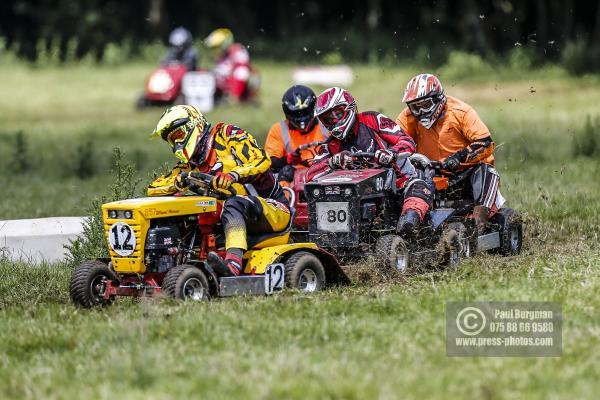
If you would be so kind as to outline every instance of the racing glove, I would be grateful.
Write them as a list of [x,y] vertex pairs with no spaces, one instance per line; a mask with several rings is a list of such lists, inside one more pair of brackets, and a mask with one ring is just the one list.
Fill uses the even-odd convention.
[[344,169],[352,163],[353,159],[349,151],[345,150],[340,152],[333,155],[328,161],[329,166],[334,169]]
[[234,182],[238,181],[237,180],[235,175],[231,173],[227,173],[217,172],[217,173],[211,182],[211,186],[216,189],[228,190]]
[[394,152],[388,149],[385,149],[381,150],[377,150],[374,155],[375,161],[379,164],[383,166],[387,166],[391,164],[395,159],[395,155]]
[[185,172],[182,172],[175,177],[174,184],[175,188],[179,191],[183,191],[186,190],[189,185],[189,180],[188,182],[187,175],[189,175]]
[[300,154],[296,152],[291,152],[293,153],[288,153],[286,156],[286,161],[288,165],[296,165],[301,163],[302,161]]
[[449,171],[455,171],[459,168],[460,164],[459,156],[456,154],[452,154],[452,155],[443,160],[441,164],[442,169]]

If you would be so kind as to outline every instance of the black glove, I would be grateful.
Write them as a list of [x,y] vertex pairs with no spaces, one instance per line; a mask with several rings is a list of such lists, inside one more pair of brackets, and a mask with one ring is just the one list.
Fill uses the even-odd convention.
[[460,161],[457,155],[453,154],[442,161],[441,164],[442,169],[449,171],[453,171],[457,170],[460,166]]
[[395,153],[391,150],[387,149],[382,149],[384,150],[377,150],[374,155],[375,161],[379,164],[383,166],[387,166],[391,164],[395,159],[396,157]]
[[175,179],[174,184],[175,188],[179,191],[183,191],[184,190],[188,187],[190,183],[188,177],[188,173],[186,172],[180,172]]
[[350,152],[346,150],[340,152],[333,155],[328,161],[330,167],[334,169],[340,169],[338,168],[344,169],[352,163],[353,159]]

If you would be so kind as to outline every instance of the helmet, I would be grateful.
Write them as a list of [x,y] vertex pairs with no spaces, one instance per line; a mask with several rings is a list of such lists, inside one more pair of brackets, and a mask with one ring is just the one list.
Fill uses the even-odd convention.
[[180,26],[176,28],[170,33],[169,38],[169,44],[174,47],[182,49],[185,48],[190,47],[192,43],[192,37],[190,32],[186,29]]
[[314,113],[316,98],[315,93],[308,87],[301,85],[294,85],[285,92],[282,99],[282,108],[287,120],[293,128],[301,131],[301,133],[308,133],[316,123]]
[[233,33],[229,29],[225,28],[219,28],[210,33],[208,37],[204,41],[205,45],[211,49],[222,52],[226,50],[234,41]]
[[164,140],[168,142],[177,158],[186,163],[192,162],[201,164],[208,159],[210,149],[212,148],[213,135],[210,134],[210,125],[203,115],[194,106],[186,105],[179,105],[168,108],[163,114],[159,120],[155,129],[151,137],[155,137],[159,136]]
[[322,92],[317,98],[315,110],[315,115],[321,122],[331,133],[331,135],[342,141],[349,133],[355,121],[357,113],[357,109],[355,101],[347,90],[337,87],[332,87]]
[[428,129],[433,125],[442,114],[445,108],[446,101],[446,97],[441,83],[437,77],[431,74],[421,74],[412,78],[407,84],[402,101],[406,103],[412,115],[416,117],[423,126]]

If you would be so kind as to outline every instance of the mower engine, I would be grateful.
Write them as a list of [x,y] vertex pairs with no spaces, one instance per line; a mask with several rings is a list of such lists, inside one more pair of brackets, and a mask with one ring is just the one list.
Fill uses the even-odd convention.
[[156,272],[160,273],[165,272],[176,265],[177,257],[180,252],[179,245],[181,242],[181,237],[179,229],[177,225],[172,223],[161,223],[150,228],[147,235],[145,247],[146,251],[144,261],[147,268],[148,272]]

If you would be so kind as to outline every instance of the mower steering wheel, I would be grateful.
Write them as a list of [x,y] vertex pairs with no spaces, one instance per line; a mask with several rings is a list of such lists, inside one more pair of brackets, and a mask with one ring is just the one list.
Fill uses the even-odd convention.
[[180,174],[182,178],[186,183],[204,187],[210,191],[215,193],[216,197],[223,199],[233,196],[237,196],[237,191],[231,186],[228,190],[222,189],[216,189],[212,187],[212,181],[214,178],[214,176],[206,173],[198,172],[183,172]]

